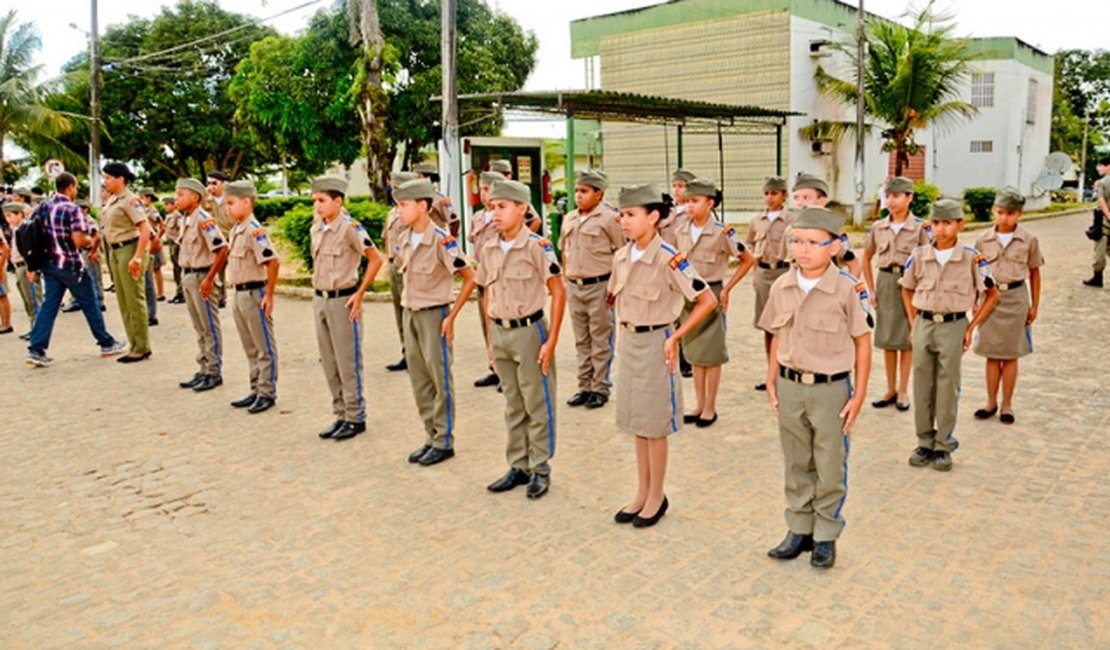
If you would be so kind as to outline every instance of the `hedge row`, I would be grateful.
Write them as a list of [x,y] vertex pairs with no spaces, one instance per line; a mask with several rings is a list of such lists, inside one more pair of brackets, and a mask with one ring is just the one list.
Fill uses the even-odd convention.
[[[311,229],[314,222],[314,213],[311,202],[307,205],[296,205],[287,211],[277,220],[275,232],[289,243],[308,270],[312,268],[311,241]],[[390,207],[372,202],[367,199],[353,199],[345,202],[345,206],[352,217],[361,223],[373,240],[380,246],[385,223]],[[259,216],[256,207],[255,217]]]

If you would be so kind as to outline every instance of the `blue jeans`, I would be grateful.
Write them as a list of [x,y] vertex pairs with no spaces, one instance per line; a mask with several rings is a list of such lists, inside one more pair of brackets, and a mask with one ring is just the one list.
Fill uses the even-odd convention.
[[30,352],[45,354],[49,344],[54,325],[65,291],[69,291],[80,307],[97,344],[104,348],[114,345],[117,340],[107,331],[96,295],[92,277],[84,270],[77,272],[59,269],[52,264],[48,264],[41,273],[45,284],[45,294],[43,302],[35,319],[28,348]]

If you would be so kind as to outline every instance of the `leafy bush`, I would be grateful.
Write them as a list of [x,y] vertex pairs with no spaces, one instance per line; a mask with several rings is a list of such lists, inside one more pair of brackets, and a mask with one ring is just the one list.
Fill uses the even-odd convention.
[[991,217],[991,211],[995,198],[995,190],[989,187],[965,188],[963,199],[966,207],[972,213],[974,221],[989,221]]
[[939,186],[920,180],[914,182],[914,197],[909,207],[910,212],[916,216],[924,219],[928,218],[931,206],[940,196],[940,191]]
[[[290,244],[307,268],[312,269],[311,240],[311,229],[314,222],[314,212],[311,205],[299,205],[291,208],[278,219],[276,233]],[[384,205],[374,203],[366,199],[353,199],[345,202],[345,206],[353,218],[360,222],[374,241],[380,246],[384,224],[390,208]]]
[[266,221],[279,218],[294,208],[300,206],[312,206],[312,201],[311,197],[303,196],[297,196],[293,197],[273,198],[264,198],[256,200],[254,208],[254,215],[261,223],[265,223]]

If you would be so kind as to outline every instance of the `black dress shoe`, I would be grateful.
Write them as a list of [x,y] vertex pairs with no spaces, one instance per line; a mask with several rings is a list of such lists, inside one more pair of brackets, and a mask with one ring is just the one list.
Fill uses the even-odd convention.
[[218,375],[206,375],[191,388],[196,392],[202,392],[210,390],[222,385],[222,377]]
[[766,391],[767,387],[766,383],[759,383],[754,386],[754,390],[759,391]]
[[910,410],[911,406],[909,403],[896,403],[895,406],[898,411],[903,412]]
[[680,373],[683,378],[691,378],[693,375],[692,368],[691,366],[687,366],[680,369]]
[[[189,389],[194,387],[204,376],[203,374],[198,372],[189,380],[179,382],[179,386],[184,389]],[[233,402],[233,406],[235,405]]]
[[167,302],[170,304],[183,304],[185,301],[183,297],[184,296],[175,296]]
[[608,396],[597,392],[591,392],[589,399],[584,405],[588,409],[595,409],[603,407],[608,401]]
[[455,453],[453,449],[440,449],[432,447],[416,462],[423,466],[431,466],[442,462],[454,457]]
[[685,414],[683,417],[683,424],[695,424],[700,418],[700,413],[698,414]]
[[158,302],[165,302],[166,300],[165,296],[160,296],[155,300]]
[[423,445],[418,449],[410,454],[408,457],[408,463],[418,463],[423,455],[433,448],[429,445]]
[[126,364],[135,363],[147,360],[152,356],[152,352],[147,352],[137,355],[132,355],[130,354],[118,357],[116,362]]
[[1002,413],[999,417],[999,421],[1003,424],[1007,424],[1007,425],[1015,423],[1015,416],[1011,413]]
[[889,406],[897,404],[897,395],[895,395],[890,397],[872,401],[871,405],[875,408],[885,408]]
[[665,514],[670,503],[665,495],[664,498],[656,513],[650,518],[641,517],[638,513],[633,519],[632,526],[636,528],[644,528],[654,526]]
[[337,441],[352,438],[361,433],[365,432],[366,428],[365,423],[357,422],[344,422],[342,426],[331,435],[332,439]]
[[402,357],[400,360],[394,363],[386,365],[385,368],[389,371],[394,372],[407,370],[408,366],[406,357]]
[[[253,393],[243,398],[229,403],[230,405],[236,408],[245,408],[252,405],[259,396]],[[182,382],[182,387],[185,387],[185,382]]]
[[323,439],[328,439],[332,437],[336,431],[340,429],[345,422],[342,420],[336,420],[330,427],[325,430],[320,432],[316,435]]
[[545,474],[533,473],[527,487],[526,495],[528,499],[537,499],[543,496],[548,492],[550,480],[549,475]]
[[153,318],[148,320],[148,326],[155,326],[159,325],[159,322],[157,318]]
[[813,550],[814,544],[812,535],[800,535],[788,530],[787,535],[779,545],[768,551],[767,556],[777,559],[788,560],[797,558],[801,553]]
[[622,509],[615,513],[614,517],[614,521],[619,524],[623,524],[632,523],[640,511],[632,513],[627,512]]
[[491,372],[491,373],[474,381],[473,385],[476,387],[487,387],[494,386],[499,384],[499,380],[496,374]]
[[529,484],[529,477],[527,473],[517,468],[511,468],[505,475],[493,483],[487,486],[487,490],[497,493],[511,490],[518,486]]
[[814,545],[810,562],[813,567],[824,569],[828,569],[833,567],[835,563],[836,555],[835,541],[818,541]]
[[933,460],[934,456],[933,450],[918,446],[914,451],[908,461],[911,466],[922,467],[929,464]]
[[697,428],[707,428],[713,425],[718,419],[718,415],[719,414],[715,413],[712,418],[708,419],[701,418],[700,416],[697,418],[695,424]]
[[981,420],[988,419],[996,414],[998,410],[997,406],[991,409],[979,409],[974,412],[974,417]]
[[70,313],[78,311],[81,309],[80,305],[75,302],[66,305],[60,310],[64,313]]
[[584,390],[576,393],[566,402],[568,406],[575,407],[585,405],[589,401],[592,394],[590,391],[584,391]]
[[25,341],[29,341],[30,339],[30,332],[27,332],[27,333],[19,335],[19,337],[18,338]]
[[14,330],[14,328],[9,326],[9,327],[2,329],[0,329],[0,335],[12,333]]
[[255,414],[263,412],[274,406],[275,400],[269,397],[260,395],[252,405],[246,409],[249,414]]

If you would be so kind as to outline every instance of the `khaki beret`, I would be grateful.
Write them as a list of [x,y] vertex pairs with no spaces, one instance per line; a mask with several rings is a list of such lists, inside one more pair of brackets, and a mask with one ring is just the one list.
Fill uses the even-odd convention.
[[479,181],[481,185],[487,185],[492,186],[494,183],[507,180],[503,174],[496,172],[489,171],[485,172],[481,172]]
[[224,190],[225,195],[241,198],[248,198],[255,199],[257,196],[257,191],[254,183],[244,180],[232,182],[226,184]]
[[812,206],[804,208],[793,222],[792,226],[795,230],[804,229],[815,229],[827,232],[834,236],[839,236],[845,222],[845,216],[823,207]]
[[531,196],[531,192],[528,185],[515,181],[507,180],[500,180],[493,184],[489,199],[491,200],[500,199],[505,199],[524,204],[530,204]]
[[899,193],[910,194],[914,192],[914,182],[909,178],[902,176],[896,176],[887,180],[884,185],[884,188],[887,193]]
[[681,168],[675,170],[672,175],[671,180],[672,182],[682,180],[680,181],[688,182],[695,179],[696,175],[689,171]]
[[505,159],[490,161],[489,170],[491,171],[506,174],[512,174],[512,165],[510,161]]
[[787,191],[788,188],[787,181],[783,178],[779,176],[772,176],[765,178],[762,188],[763,192],[770,191]]
[[153,188],[149,187],[143,187],[139,189],[137,194],[140,196],[149,196],[156,199],[157,196]]
[[933,204],[930,219],[934,221],[962,220],[964,216],[962,205],[959,201],[953,199],[943,198],[938,200]]
[[421,178],[408,181],[394,188],[393,196],[396,201],[405,200],[434,199],[436,196],[436,191],[431,181],[425,178]]
[[75,202],[80,208],[85,209],[90,209],[91,205],[88,201],[83,199],[80,199]]
[[413,167],[413,172],[420,174],[438,174],[438,169],[436,165],[432,163],[419,163]]
[[419,177],[415,172],[401,171],[391,173],[391,180],[394,187],[397,187],[409,181],[415,180]]
[[577,173],[576,185],[582,185],[595,188],[603,191],[607,189],[608,181],[607,176],[603,171],[590,169]]
[[813,189],[822,192],[825,196],[829,196],[829,189],[827,183],[817,176],[804,172],[799,172],[796,177],[793,191],[804,189]]
[[705,178],[696,178],[687,182],[686,191],[686,196],[703,196],[715,198],[717,193],[717,188],[713,179]]
[[206,195],[206,189],[204,184],[197,180],[192,178],[179,178],[176,183],[175,188],[178,189],[184,189],[192,191],[202,198]]
[[311,187],[312,192],[335,192],[346,195],[348,186],[348,182],[345,178],[336,176],[321,176],[313,179]]
[[626,188],[622,187],[620,191],[618,202],[621,209],[638,206],[644,206],[663,202],[662,194],[655,188],[649,184],[644,184]]
[[27,205],[21,202],[16,202],[7,202],[3,204],[3,212],[10,212],[14,213],[19,212],[26,212],[29,208]]
[[1026,199],[1018,189],[1008,186],[996,191],[995,199],[993,205],[1000,208],[1011,211],[1023,211]]
[[161,203],[166,204],[176,203],[176,197],[172,195],[168,195],[170,196],[166,196],[161,199]]

